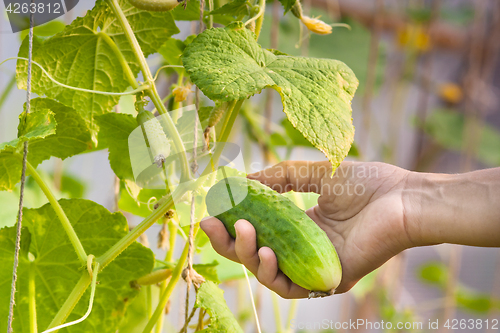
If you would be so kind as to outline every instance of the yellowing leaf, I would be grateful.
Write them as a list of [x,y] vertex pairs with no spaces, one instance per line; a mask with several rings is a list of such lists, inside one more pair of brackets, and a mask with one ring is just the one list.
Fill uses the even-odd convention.
[[335,169],[347,155],[354,137],[354,128],[352,124],[351,101],[358,85],[354,73],[342,62],[329,59],[313,59],[277,54],[262,48],[255,40],[254,34],[240,24],[233,24],[225,28],[210,29],[199,35],[186,48],[182,57],[183,63],[193,82],[202,90],[205,95],[213,100],[230,101],[249,97],[268,87],[275,89],[280,93],[285,112],[292,125],[298,129],[314,146],[324,152]]

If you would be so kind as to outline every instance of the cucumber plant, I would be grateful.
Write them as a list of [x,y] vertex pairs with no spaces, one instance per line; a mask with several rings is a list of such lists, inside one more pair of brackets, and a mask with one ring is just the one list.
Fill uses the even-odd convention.
[[[191,0],[180,5],[174,0],[97,0],[93,9],[66,26],[64,30],[48,38],[34,38],[31,88],[39,97],[32,100],[30,113],[21,119],[17,138],[0,144],[0,191],[14,191],[22,174],[23,144],[28,141],[27,174],[37,183],[49,203],[37,208],[24,209],[13,326],[15,332],[41,332],[58,330],[74,332],[161,332],[166,308],[174,290],[182,277],[195,286],[196,300],[193,309],[186,308],[185,332],[194,313],[199,308],[195,331],[214,332],[243,332],[226,304],[221,291],[217,286],[216,262],[192,265],[193,252],[208,242],[196,223],[207,214],[203,196],[219,177],[216,171],[221,152],[210,147],[210,141],[227,142],[233,125],[242,106],[249,98],[265,89],[273,89],[280,93],[284,111],[290,123],[314,146],[326,155],[335,169],[348,153],[354,136],[351,114],[351,101],[358,85],[355,75],[345,64],[337,60],[296,57],[260,47],[258,39],[264,18],[266,1],[261,0],[253,2],[236,0],[225,3]],[[120,181],[119,208],[145,218],[129,232],[128,221],[121,212],[111,212],[93,201],[81,199],[59,199],[37,169],[40,163],[53,157],[62,159],[102,149],[108,149],[110,166]],[[176,87],[196,86],[213,105],[201,107],[197,98],[198,116],[205,129],[206,150],[212,155],[212,163],[195,174],[196,167],[186,152],[185,133],[180,133],[176,124],[182,121],[182,113],[171,112],[188,103],[183,100],[190,89],[184,89],[180,99],[178,92],[161,95],[146,58],[158,52],[166,59],[169,75],[177,80]],[[330,292],[339,283],[340,269],[338,258],[321,256],[319,246],[334,248],[317,227],[302,216],[310,231],[301,246],[308,252],[318,254],[309,265],[317,270],[318,278],[305,285],[302,271],[290,272],[291,258],[283,258],[280,267],[295,281],[314,291]],[[161,189],[141,188],[136,184],[128,146],[128,137],[138,126],[142,129],[156,168],[161,169],[165,178],[180,178]],[[164,259],[156,257],[150,249],[135,241],[156,222],[165,224],[162,242],[170,244]],[[0,230],[0,258],[4,268],[13,267],[15,228],[7,226]],[[21,45],[17,59],[17,84],[19,89],[27,89],[29,42],[27,37]],[[171,37],[179,32],[176,21],[200,21],[207,29],[182,41]],[[279,205],[292,207],[291,216],[282,216],[288,221],[301,212],[290,203],[261,189],[258,202],[264,207],[273,197]],[[133,115],[114,111],[122,96],[136,95],[138,112]],[[0,295],[6,300],[10,292],[11,270],[3,269],[0,273]],[[180,257],[173,257],[178,232],[187,238]],[[150,101],[163,120],[161,127],[150,111],[143,110],[142,101]],[[189,206],[193,207],[189,227],[181,227],[178,222]],[[0,327],[7,327],[8,304],[0,303]],[[152,288],[157,288],[158,300],[155,310],[150,296]],[[299,4],[292,0],[284,0],[285,13]],[[168,154],[179,156],[178,163],[168,163]],[[146,314],[138,304],[145,304]],[[185,201],[185,207],[175,203]],[[208,199],[209,213],[212,205]]]

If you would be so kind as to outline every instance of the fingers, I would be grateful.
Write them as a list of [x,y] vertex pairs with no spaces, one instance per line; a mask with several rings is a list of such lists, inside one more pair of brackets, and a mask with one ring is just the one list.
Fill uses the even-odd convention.
[[248,178],[257,180],[277,191],[281,193],[290,191],[291,190],[298,192],[312,192],[321,194],[322,182],[325,176],[330,177],[332,168],[330,162],[292,161],[285,161],[259,172],[248,175]]
[[221,221],[214,217],[209,218],[201,221],[200,226],[203,231],[207,234],[215,251],[221,255],[233,261],[240,262],[236,254],[235,249],[235,241],[227,231],[224,225]]
[[245,220],[240,220],[235,223],[236,238],[235,245],[235,252],[238,257],[240,262],[245,265],[255,276],[259,266],[259,258],[257,252],[257,246],[256,233],[254,228],[252,224]]
[[258,268],[256,276],[260,283],[261,283],[268,288],[274,291],[283,298],[305,298],[309,296],[309,291],[295,284],[285,275],[278,269],[278,264],[276,256],[272,249],[268,247],[263,247],[259,249],[258,253],[260,260],[260,264]]
[[236,236],[236,240],[231,237],[225,228],[224,224],[216,218],[212,217],[201,221],[200,226],[210,239],[213,247],[219,254],[231,260],[244,264],[257,278],[263,285],[274,291],[283,298],[303,298],[308,297],[309,292],[305,289],[295,284],[285,275],[279,270],[277,259],[272,249],[265,247],[257,250],[257,246],[256,233],[254,228],[247,220],[240,220],[235,223]]

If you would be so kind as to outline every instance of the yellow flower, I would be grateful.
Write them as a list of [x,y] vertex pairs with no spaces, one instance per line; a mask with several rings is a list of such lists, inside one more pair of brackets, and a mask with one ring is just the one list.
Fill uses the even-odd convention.
[[398,30],[398,42],[399,46],[408,48],[422,52],[427,52],[431,47],[431,42],[429,34],[423,26],[418,24],[409,24]]
[[304,25],[312,32],[323,35],[332,33],[332,26],[329,25],[322,21],[317,18],[313,18],[306,16],[301,16],[301,20]]
[[181,102],[185,100],[186,100],[188,94],[191,93],[191,85],[189,84],[185,86],[179,86],[174,89],[173,89],[172,93],[175,98],[174,99],[175,102]]
[[459,103],[463,98],[463,93],[461,88],[457,84],[449,82],[445,83],[444,83],[439,86],[439,96],[448,103],[455,104]]

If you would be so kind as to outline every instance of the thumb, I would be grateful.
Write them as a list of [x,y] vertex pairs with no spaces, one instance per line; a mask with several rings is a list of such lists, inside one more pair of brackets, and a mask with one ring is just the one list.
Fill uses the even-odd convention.
[[288,192],[292,190],[298,192],[313,192],[321,195],[321,188],[323,183],[323,179],[330,176],[332,168],[330,162],[326,161],[322,162],[302,161],[285,161],[261,171],[247,175],[247,178],[259,181],[280,193]]

